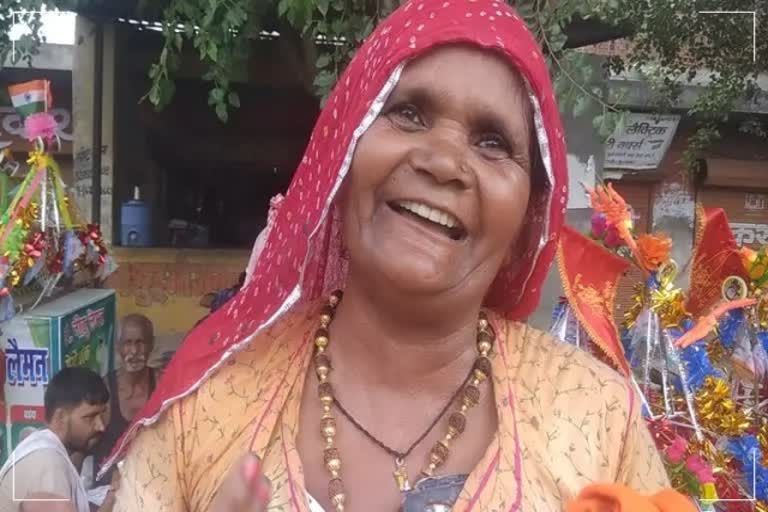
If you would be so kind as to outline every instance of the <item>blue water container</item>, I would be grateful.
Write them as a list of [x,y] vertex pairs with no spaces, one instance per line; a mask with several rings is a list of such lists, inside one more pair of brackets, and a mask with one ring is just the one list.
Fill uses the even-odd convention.
[[151,237],[151,208],[139,198],[139,192],[137,186],[134,191],[134,199],[124,203],[121,208],[121,245],[132,247],[146,247],[151,246],[152,242]]

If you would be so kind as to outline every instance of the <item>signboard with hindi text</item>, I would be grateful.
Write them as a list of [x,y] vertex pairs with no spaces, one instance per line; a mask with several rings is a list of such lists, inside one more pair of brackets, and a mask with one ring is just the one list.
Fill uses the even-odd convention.
[[29,313],[17,315],[11,320],[0,325],[0,339],[5,358],[5,381],[4,385],[5,403],[3,412],[5,419],[2,452],[8,455],[24,437],[44,425],[44,393],[50,379],[62,368],[68,366],[87,366],[103,376],[113,368],[113,338],[115,334],[116,301],[114,291],[101,289],[82,289],[63,296],[33,310]]
[[605,143],[605,155],[604,168],[616,169],[645,170],[657,168],[668,150],[677,129],[680,118],[678,115],[657,115],[651,114],[633,113],[627,115],[625,122],[617,127],[614,133]]

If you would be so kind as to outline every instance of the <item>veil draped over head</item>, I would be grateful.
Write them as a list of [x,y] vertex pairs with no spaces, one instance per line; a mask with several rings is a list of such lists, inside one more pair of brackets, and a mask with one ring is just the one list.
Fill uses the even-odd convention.
[[342,247],[340,215],[334,201],[351,164],[357,141],[378,115],[409,61],[442,44],[467,44],[497,53],[522,74],[533,109],[540,160],[545,186],[534,189],[529,204],[521,258],[500,270],[486,298],[486,305],[509,318],[523,320],[538,306],[541,288],[555,254],[557,238],[564,220],[567,196],[567,173],[564,134],[546,64],[538,45],[519,16],[506,3],[487,0],[410,0],[381,23],[364,43],[340,78],[322,111],[288,191],[272,214],[273,218],[246,286],[230,301],[188,335],[168,367],[160,385],[119,442],[102,471],[119,459],[139,429],[153,423],[171,404],[193,392],[235,352],[301,302],[312,301],[344,285],[347,265]]

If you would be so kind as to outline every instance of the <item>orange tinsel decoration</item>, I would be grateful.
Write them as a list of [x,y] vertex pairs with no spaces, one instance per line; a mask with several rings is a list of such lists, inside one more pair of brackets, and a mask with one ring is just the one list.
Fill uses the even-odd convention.
[[650,272],[656,269],[669,260],[672,244],[672,240],[667,236],[663,234],[653,235],[655,234],[641,234],[637,240],[639,263],[644,269]]

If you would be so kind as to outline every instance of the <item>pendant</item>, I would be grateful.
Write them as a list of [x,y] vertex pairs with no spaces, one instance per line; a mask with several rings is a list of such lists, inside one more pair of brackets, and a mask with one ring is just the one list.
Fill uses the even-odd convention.
[[398,489],[402,492],[411,490],[411,486],[408,477],[406,465],[404,460],[400,457],[395,457],[395,470],[393,473]]

